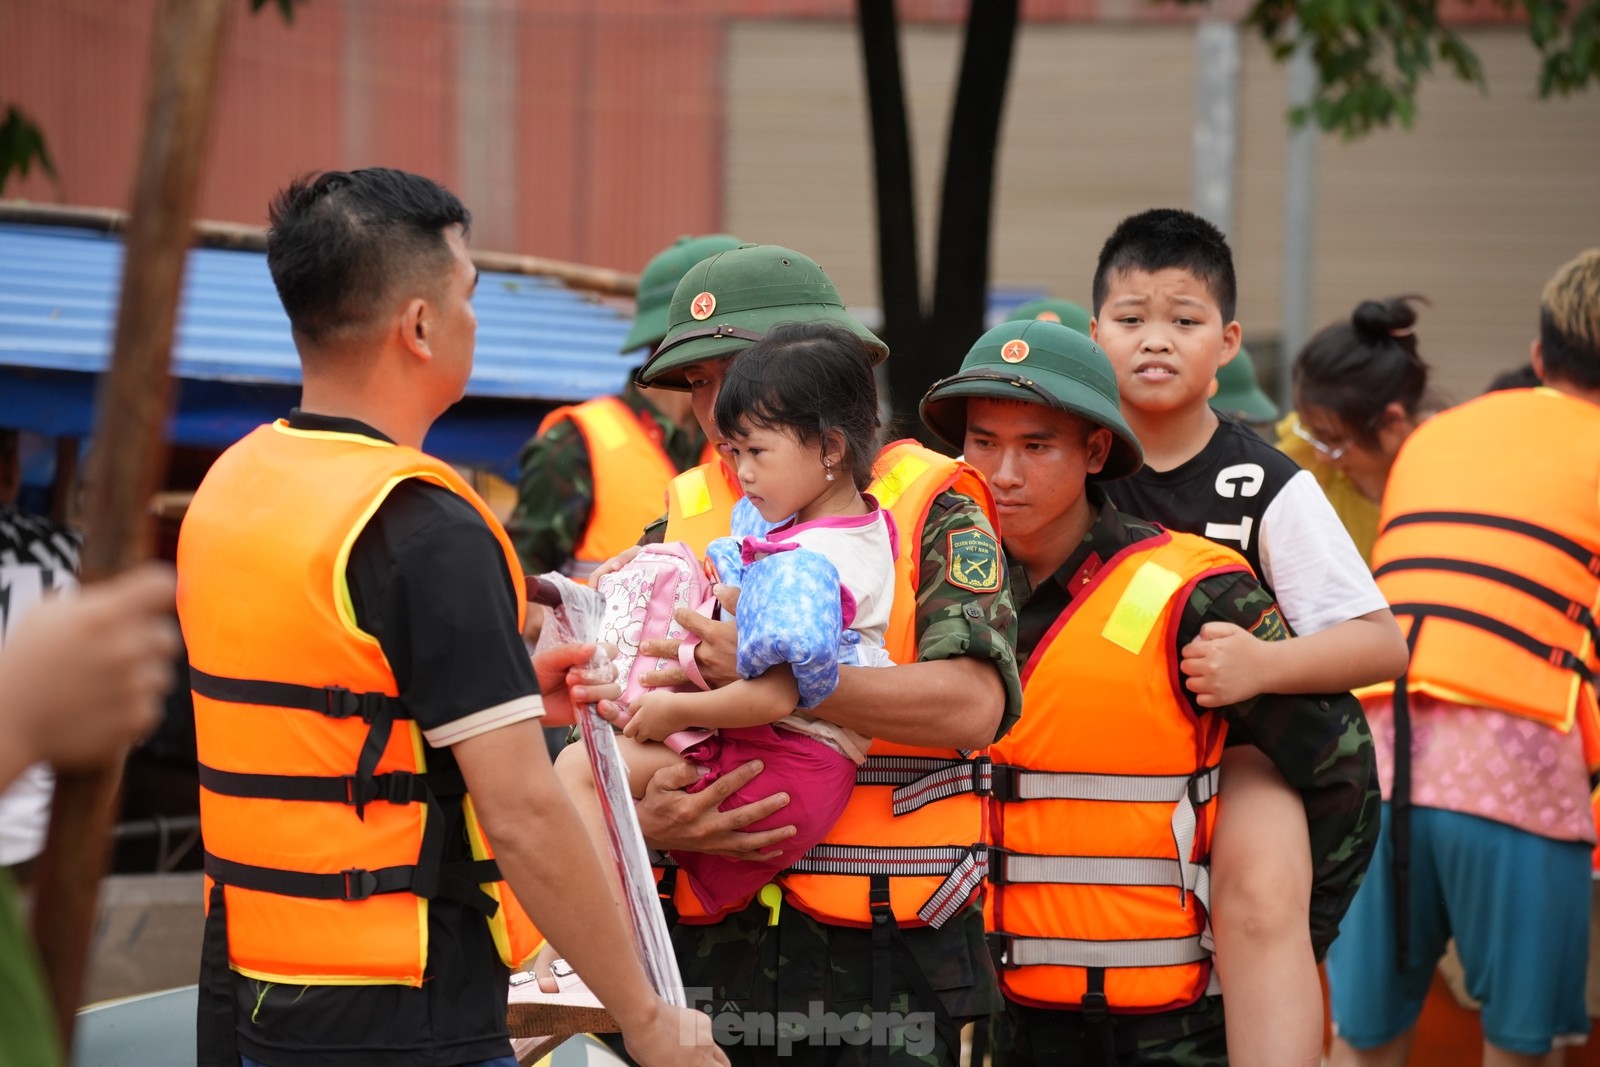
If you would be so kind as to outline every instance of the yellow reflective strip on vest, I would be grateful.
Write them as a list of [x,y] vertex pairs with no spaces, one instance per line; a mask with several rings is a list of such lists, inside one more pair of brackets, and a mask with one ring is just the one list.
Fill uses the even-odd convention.
[[607,451],[614,451],[627,445],[627,432],[621,423],[619,414],[614,405],[605,405],[590,411],[586,429],[595,435],[597,445]]
[[705,472],[702,468],[693,468],[677,477],[672,483],[679,513],[682,518],[689,519],[706,513],[711,509],[712,504]]
[[897,461],[886,474],[875,482],[871,490],[883,509],[891,509],[908,488],[931,468],[931,464],[921,456],[911,455]]
[[1165,607],[1172,596],[1183,584],[1182,576],[1154,562],[1145,562],[1129,583],[1102,630],[1101,636],[1132,653],[1139,654],[1150,633],[1161,617]]

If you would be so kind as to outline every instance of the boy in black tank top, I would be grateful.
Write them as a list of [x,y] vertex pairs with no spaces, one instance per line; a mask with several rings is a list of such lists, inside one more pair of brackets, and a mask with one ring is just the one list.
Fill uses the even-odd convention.
[[[1123,414],[1145,448],[1146,468],[1134,477],[1107,487],[1116,506],[1175,529],[1207,536],[1244,554],[1280,604],[1296,639],[1269,643],[1234,625],[1209,623],[1184,651],[1186,684],[1202,706],[1220,706],[1264,692],[1303,693],[1348,689],[1397,677],[1406,667],[1405,641],[1357,552],[1312,478],[1236,422],[1219,418],[1206,403],[1215,371],[1238,353],[1241,331],[1234,317],[1236,286],[1231,254],[1221,232],[1189,212],[1160,209],[1121,222],[1102,249],[1094,281],[1094,338],[1105,350],[1117,374]],[[1252,745],[1236,745],[1223,757],[1223,808],[1213,852],[1217,967],[1229,1005],[1228,1046],[1235,1065],[1317,1064],[1321,1053],[1321,994],[1314,961],[1327,948],[1308,937],[1311,860],[1302,801]]]

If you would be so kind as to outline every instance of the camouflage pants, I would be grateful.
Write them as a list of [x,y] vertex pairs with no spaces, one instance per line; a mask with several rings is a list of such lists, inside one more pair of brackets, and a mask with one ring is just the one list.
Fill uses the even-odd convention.
[[1009,1003],[1004,1013],[995,1016],[991,1030],[994,1067],[1156,1067],[1225,1067],[1228,1062],[1221,997],[1208,997],[1186,1008],[1154,1015],[1110,1017],[1103,1025],[1087,1023],[1080,1012],[1029,1008]]

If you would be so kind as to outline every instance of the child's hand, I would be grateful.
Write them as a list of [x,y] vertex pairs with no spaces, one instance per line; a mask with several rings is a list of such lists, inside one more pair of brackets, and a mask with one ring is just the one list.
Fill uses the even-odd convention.
[[671,734],[692,725],[688,718],[683,694],[659,690],[651,690],[638,697],[629,708],[627,723],[623,730],[624,736],[637,741],[661,741]]
[[1264,692],[1260,684],[1266,665],[1264,654],[1269,645],[1235,624],[1209,621],[1203,625],[1197,637],[1182,649],[1180,668],[1186,679],[1186,688],[1196,695],[1196,704],[1206,708],[1221,707],[1247,700]]

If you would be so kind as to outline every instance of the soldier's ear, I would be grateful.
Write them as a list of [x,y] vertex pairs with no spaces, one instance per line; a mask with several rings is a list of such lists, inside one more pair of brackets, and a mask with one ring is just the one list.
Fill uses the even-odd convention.
[[1085,470],[1086,475],[1095,475],[1102,471],[1109,457],[1113,441],[1113,435],[1109,429],[1097,428],[1089,434],[1085,444],[1086,451]]

